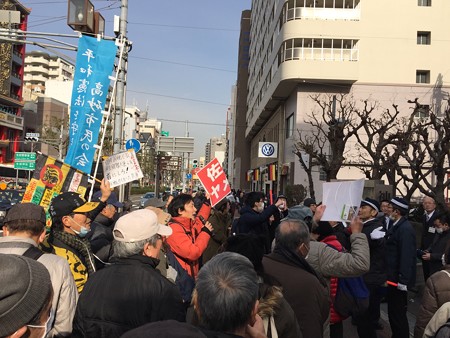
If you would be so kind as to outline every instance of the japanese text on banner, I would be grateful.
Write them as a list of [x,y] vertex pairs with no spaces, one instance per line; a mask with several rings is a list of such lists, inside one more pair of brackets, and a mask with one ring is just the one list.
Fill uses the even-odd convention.
[[197,172],[197,176],[207,192],[210,194],[211,205],[214,206],[224,198],[231,193],[231,189],[227,178],[224,172],[222,167],[216,157],[212,161],[207,164],[204,168]]
[[102,111],[105,104],[109,86],[109,76],[112,72],[116,53],[116,47],[113,41],[99,40],[96,38],[86,36],[82,36],[79,41],[74,81],[72,92],[69,134],[69,147],[65,162],[70,165],[86,173],[90,173],[95,152],[95,145],[97,144],[102,120]]

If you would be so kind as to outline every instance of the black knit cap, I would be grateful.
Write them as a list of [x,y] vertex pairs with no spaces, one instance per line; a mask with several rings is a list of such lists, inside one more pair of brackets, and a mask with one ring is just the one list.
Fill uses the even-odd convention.
[[29,323],[42,309],[47,300],[52,286],[49,274],[46,268],[40,263],[32,259],[26,257],[10,254],[0,254],[0,333],[0,337],[8,336]]

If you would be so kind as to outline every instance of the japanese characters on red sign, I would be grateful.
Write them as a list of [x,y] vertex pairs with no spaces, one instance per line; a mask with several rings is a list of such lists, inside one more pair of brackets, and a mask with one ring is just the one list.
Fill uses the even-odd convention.
[[198,179],[199,179],[205,189],[210,195],[211,205],[214,206],[224,198],[231,193],[231,189],[227,178],[224,172],[222,167],[217,158],[215,158],[210,162],[203,168],[197,172]]

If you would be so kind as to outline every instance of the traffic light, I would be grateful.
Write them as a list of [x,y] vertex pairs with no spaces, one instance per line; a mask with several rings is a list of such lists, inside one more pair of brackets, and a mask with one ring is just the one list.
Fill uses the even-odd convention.
[[24,136],[24,141],[38,142],[39,140],[40,134],[38,133],[26,133],[25,138]]
[[193,161],[193,166],[191,167],[196,168],[198,167],[198,160],[197,159],[193,159],[192,163]]

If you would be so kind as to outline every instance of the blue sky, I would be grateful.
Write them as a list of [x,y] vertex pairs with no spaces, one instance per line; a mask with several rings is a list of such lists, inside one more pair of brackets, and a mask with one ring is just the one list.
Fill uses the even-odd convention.
[[[231,87],[235,84],[236,78],[239,33],[241,11],[251,8],[251,0],[229,0],[225,1],[209,0],[129,0],[128,21],[128,37],[133,43],[133,48],[130,54],[127,84],[127,104],[135,104],[144,111],[148,101],[149,117],[161,119],[163,123],[163,130],[169,131],[171,136],[185,136],[185,120],[192,121],[188,124],[189,136],[196,138],[194,157],[204,155],[204,147],[209,138],[225,133],[225,121],[227,109],[231,98]],[[33,9],[29,18],[29,31],[71,34],[72,30],[66,25],[67,0],[22,0],[23,5]],[[91,1],[106,19],[106,35],[113,36],[113,15],[120,15],[120,1]],[[63,52],[74,58],[76,54],[69,52]],[[76,44],[76,40],[72,38],[69,42]],[[31,50],[36,48],[26,47]]]

